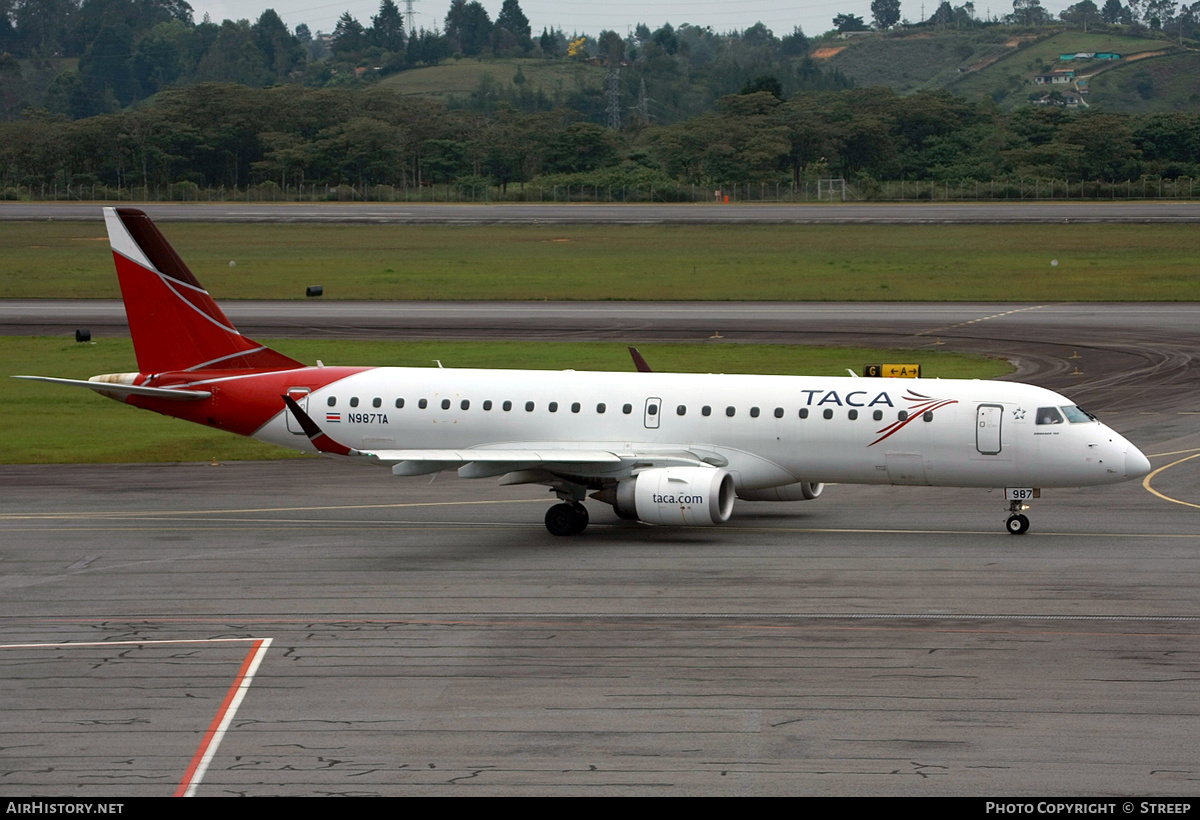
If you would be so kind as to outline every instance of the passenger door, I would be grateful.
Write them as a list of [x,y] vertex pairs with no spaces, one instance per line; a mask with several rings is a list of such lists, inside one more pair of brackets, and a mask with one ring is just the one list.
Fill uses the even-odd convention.
[[[289,387],[286,394],[296,402],[304,413],[308,414],[308,400],[311,389],[307,387]],[[292,434],[303,435],[304,431],[292,412],[285,410],[287,428]]]
[[988,404],[980,404],[977,409],[976,447],[978,452],[985,455],[998,455],[1002,449],[1002,429],[1003,409],[1002,405]]

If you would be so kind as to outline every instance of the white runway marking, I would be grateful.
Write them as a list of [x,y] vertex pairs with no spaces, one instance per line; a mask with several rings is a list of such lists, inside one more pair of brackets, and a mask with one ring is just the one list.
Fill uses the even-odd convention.
[[169,645],[253,642],[252,647],[241,665],[235,679],[204,736],[174,795],[192,797],[200,783],[253,680],[255,674],[272,642],[272,638],[221,638],[215,639],[142,640],[82,642],[57,642],[10,644],[0,644],[0,649],[94,647]]
[[204,737],[176,792],[175,796],[193,797],[205,773],[241,703],[265,654],[271,643],[271,638],[258,640],[248,654],[241,667],[235,680]]

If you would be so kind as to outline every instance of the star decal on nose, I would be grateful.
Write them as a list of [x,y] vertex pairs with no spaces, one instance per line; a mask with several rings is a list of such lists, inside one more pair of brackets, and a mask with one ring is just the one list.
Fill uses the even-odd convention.
[[1013,412],[1013,416],[1014,420],[1021,420],[1025,419],[1026,411],[1022,408],[1017,407]]

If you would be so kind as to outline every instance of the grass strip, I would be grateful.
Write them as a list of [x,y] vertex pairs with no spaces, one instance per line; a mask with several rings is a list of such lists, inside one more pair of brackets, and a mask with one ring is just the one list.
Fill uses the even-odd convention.
[[[321,285],[328,299],[402,300],[679,300],[810,301],[1157,301],[1200,300],[1200,278],[1195,275],[1195,226],[1186,225],[946,225],[466,226],[226,224],[170,223],[161,228],[213,296],[219,299],[300,299],[308,285]],[[120,295],[101,223],[0,223],[0,298],[116,298]]]

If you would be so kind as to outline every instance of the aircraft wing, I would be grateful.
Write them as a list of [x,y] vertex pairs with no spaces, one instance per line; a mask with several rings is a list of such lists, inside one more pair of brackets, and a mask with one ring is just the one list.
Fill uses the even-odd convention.
[[616,453],[599,450],[556,450],[540,447],[525,449],[470,449],[448,450],[358,450],[350,453],[391,465],[393,474],[400,476],[421,475],[453,469],[463,478],[482,478],[526,470],[543,469],[551,471],[586,472],[605,471],[620,467],[622,460]]
[[677,448],[665,447],[629,452],[582,447],[568,442],[519,442],[502,445],[454,449],[355,449],[342,444],[326,434],[290,396],[283,395],[282,399],[313,445],[322,453],[367,459],[392,466],[392,472],[399,476],[417,476],[453,469],[463,478],[478,478],[530,471],[542,471],[552,473],[618,475],[639,468],[675,466],[712,466],[719,459]]

